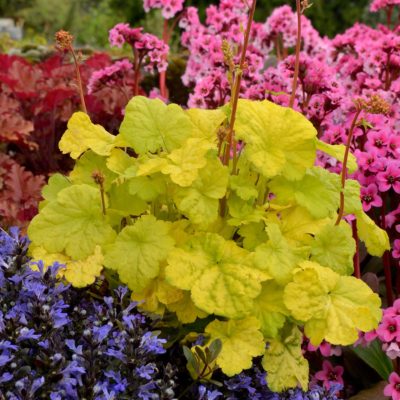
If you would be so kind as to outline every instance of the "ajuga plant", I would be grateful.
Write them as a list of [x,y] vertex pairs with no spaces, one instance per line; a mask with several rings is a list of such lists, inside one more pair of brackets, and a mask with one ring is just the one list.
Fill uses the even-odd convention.
[[151,324],[136,308],[136,303],[130,301],[127,287],[119,287],[111,295],[96,299],[87,291],[78,290],[58,281],[57,274],[62,266],[56,263],[45,270],[41,262],[30,265],[26,253],[28,241],[24,238],[20,238],[16,229],[10,229],[10,234],[0,230],[0,399],[21,400],[45,399],[62,400],[94,399],[98,400],[131,399],[176,399],[174,391],[176,368],[161,358],[166,351],[163,347],[165,340],[158,337],[158,332],[151,332]]
[[[173,315],[165,320],[165,324],[206,335],[208,347],[217,339],[223,346],[213,362],[229,378],[251,367],[254,357],[262,356],[262,365],[267,373],[269,388],[278,392],[297,385],[307,390],[309,371],[301,346],[304,332],[315,347],[324,340],[335,345],[349,345],[358,339],[359,331],[365,332],[376,328],[381,317],[379,297],[362,281],[353,277],[353,258],[356,248],[351,228],[343,217],[355,217],[358,237],[364,242],[370,254],[380,255],[390,247],[387,235],[362,210],[359,182],[346,178],[347,167],[351,172],[357,169],[355,159],[344,145],[331,145],[318,141],[316,129],[304,116],[294,110],[265,101],[238,100],[239,90],[255,5],[253,1],[238,64],[232,67],[232,95],[229,103],[215,110],[193,109],[185,110],[174,104],[165,105],[161,100],[136,96],[128,103],[118,136],[108,133],[102,126],[93,124],[87,114],[80,112],[73,115],[59,144],[61,151],[69,154],[77,162],[69,176],[53,175],[44,189],[40,211],[28,228],[31,255],[50,264],[56,259],[66,265],[59,274],[78,288],[90,285],[100,274],[115,275],[132,290],[133,296],[148,313]],[[342,177],[315,165],[317,149],[341,160],[346,156]],[[212,373],[193,377],[202,380],[212,379]]]

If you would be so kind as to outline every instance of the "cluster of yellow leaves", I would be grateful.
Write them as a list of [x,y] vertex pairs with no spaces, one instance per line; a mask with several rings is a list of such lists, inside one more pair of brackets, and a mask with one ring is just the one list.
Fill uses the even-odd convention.
[[[270,387],[277,391],[299,384],[306,389],[308,378],[308,365],[301,352],[302,326],[313,344],[317,345],[324,339],[335,344],[349,344],[355,341],[359,330],[366,331],[375,327],[380,319],[379,299],[364,283],[350,276],[355,245],[350,227],[344,221],[335,227],[341,187],[338,176],[313,165],[317,149],[339,159],[343,156],[344,146],[331,146],[318,141],[312,124],[296,111],[267,102],[240,100],[237,113],[236,135],[243,143],[235,175],[219,161],[217,132],[227,119],[224,110],[189,110],[138,96],[129,102],[119,135],[114,136],[92,123],[86,113],[73,114],[59,147],[77,161],[75,167],[68,177],[53,175],[44,191],[40,211],[29,227],[32,257],[51,263],[56,260],[64,263],[63,276],[75,286],[82,287],[93,283],[104,267],[114,270],[133,292],[133,298],[142,302],[142,308],[153,313],[173,312],[182,325],[214,314],[215,319],[204,328],[211,341],[218,339],[223,343],[216,362],[230,377],[251,366],[253,357],[264,355],[263,364],[268,373]],[[356,215],[359,236],[374,256],[388,249],[388,237],[362,211],[357,182],[349,180],[344,192],[346,212]],[[353,170],[357,167],[354,157],[350,157],[349,166]],[[102,178],[101,185],[93,179],[93,174]]]

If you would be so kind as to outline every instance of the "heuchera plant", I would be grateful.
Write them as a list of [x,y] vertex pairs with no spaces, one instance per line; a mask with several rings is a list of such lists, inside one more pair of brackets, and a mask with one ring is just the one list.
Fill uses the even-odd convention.
[[[55,259],[66,264],[61,274],[76,287],[90,285],[104,269],[118,272],[120,280],[130,286],[135,300],[143,300],[142,309],[157,314],[172,311],[180,323],[185,325],[204,318],[204,332],[210,340],[220,339],[223,347],[215,362],[227,376],[232,376],[251,366],[253,357],[264,355],[263,362],[271,389],[277,391],[300,384],[305,389],[308,383],[308,365],[301,352],[302,328],[315,346],[324,339],[333,344],[347,345],[357,341],[359,330],[368,331],[376,328],[381,316],[379,297],[363,282],[352,277],[355,246],[350,226],[344,221],[335,225],[341,189],[340,177],[314,165],[318,147],[334,156],[343,156],[344,147],[321,144],[311,123],[299,113],[266,101],[239,100],[236,111],[235,139],[241,142],[238,152],[230,146],[229,135],[232,111],[230,106],[214,110],[188,109],[138,96],[129,101],[119,134],[114,136],[98,125],[93,125],[86,114],[80,112],[73,114],[59,148],[77,161],[69,177],[55,174],[44,189],[40,213],[33,219],[28,231],[32,244],[30,250],[33,256],[50,262]],[[358,234],[372,253],[379,254],[389,248],[388,237],[362,210],[359,183],[349,179],[344,187],[345,213],[356,215]],[[355,168],[355,159],[351,157],[349,167]]]

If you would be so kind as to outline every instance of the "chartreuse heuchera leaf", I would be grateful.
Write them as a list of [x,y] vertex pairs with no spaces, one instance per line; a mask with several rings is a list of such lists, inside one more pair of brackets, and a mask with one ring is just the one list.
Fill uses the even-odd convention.
[[279,392],[285,389],[300,385],[304,391],[308,389],[308,382],[309,368],[307,360],[303,356],[301,345],[303,340],[303,335],[295,325],[287,324],[282,328],[280,339],[271,340],[263,358],[262,364],[268,375],[268,384],[271,390]]
[[301,263],[298,270],[294,273],[293,281],[286,286],[284,296],[284,302],[294,318],[305,323],[305,332],[313,345],[319,345],[324,339],[333,344],[348,345],[353,343],[357,340],[359,331],[371,331],[380,320],[381,316],[379,296],[371,291],[369,287],[362,281],[346,276],[342,276],[333,271],[314,262],[305,261]]
[[105,155],[109,155],[111,150],[114,146],[115,137],[109,133],[100,125],[96,125],[92,123],[88,115],[82,112],[75,112],[72,116],[68,123],[68,129],[65,133],[60,141],[59,146],[60,150],[64,153],[70,153],[71,158],[76,159],[87,150],[91,149],[97,154],[105,156]]
[[83,184],[79,184],[62,189],[57,195],[56,200],[49,202],[32,221],[28,229],[28,234],[34,244],[38,246],[43,246],[48,253],[60,253],[65,252],[65,254],[75,260],[82,260],[93,254],[96,246],[103,246],[114,240],[116,234],[108,222],[107,217],[103,215],[99,190],[91,186]]
[[191,290],[193,301],[197,307],[204,310],[210,314],[215,314],[232,318],[238,318],[248,315],[253,305],[253,300],[261,291],[261,282],[270,278],[264,269],[257,267],[251,254],[244,249],[239,247],[232,241],[228,241],[216,234],[207,233],[193,238],[184,249],[176,249],[171,252],[168,258],[168,265],[166,269],[166,279],[173,285],[185,290]]
[[[301,352],[302,329],[315,345],[324,339],[334,344],[350,344],[358,338],[358,331],[367,331],[376,327],[380,317],[379,298],[361,281],[351,277],[355,244],[350,226],[344,221],[335,227],[339,205],[341,185],[339,176],[314,166],[317,148],[340,160],[344,149],[319,143],[313,125],[297,112],[265,101],[239,100],[237,114],[236,139],[241,141],[239,158],[224,165],[223,158],[230,107],[214,110],[184,110],[179,106],[137,96],[129,102],[119,134],[115,137],[96,125],[83,113],[74,114],[59,147],[78,161],[69,176],[54,175],[44,189],[40,211],[28,229],[33,257],[64,263],[62,278],[79,287],[92,284],[101,274],[116,275],[133,290],[132,296],[146,312],[169,316],[163,322],[174,327],[189,324],[184,330],[202,326],[210,341],[205,346],[221,341],[223,346],[216,361],[225,374],[232,375],[251,366],[252,358],[264,354],[263,365],[267,372],[269,386],[277,391],[298,385],[307,387],[308,365]],[[348,179],[345,188],[345,213],[356,216],[358,233],[372,255],[379,255],[389,247],[387,235],[362,212],[359,183]]]
[[341,275],[351,275],[353,272],[353,257],[356,249],[356,245],[352,235],[352,228],[344,221],[337,225],[328,224],[322,228],[322,230],[315,235],[311,248],[311,260],[319,263],[330,268]]
[[264,353],[265,345],[262,334],[259,329],[260,325],[259,321],[253,317],[249,317],[244,319],[238,320],[220,321],[216,320],[212,322],[206,327],[205,332],[209,334],[212,340],[216,339],[220,339],[222,343],[222,349],[217,358],[217,363],[226,375],[231,376],[240,373],[243,369],[247,369],[251,367],[253,357],[262,355]]
[[180,107],[174,104],[166,105],[159,99],[150,99],[140,96],[135,96],[128,104],[125,111],[125,116],[120,129],[120,133],[117,137],[117,143],[121,146],[128,146],[134,149],[137,154],[144,154],[148,152],[156,152],[162,148],[167,151],[171,151],[176,148],[179,148],[182,144],[191,134],[192,125],[190,119]]
[[173,239],[168,233],[168,225],[166,222],[157,220],[154,216],[148,215],[140,218],[131,226],[127,226],[121,231],[113,244],[107,247],[105,255],[105,265],[112,269],[117,269],[122,282],[127,284],[129,288],[135,291],[139,291],[146,287],[150,280],[156,277],[160,270],[160,264],[167,256],[173,247],[174,243]]
[[270,178],[281,174],[288,179],[292,180],[301,178],[305,173],[314,163],[316,152],[316,146],[315,139],[317,132],[311,123],[299,113],[289,108],[281,107],[269,101],[258,102],[247,100],[239,100],[236,125],[237,136],[245,142],[248,150],[245,154],[246,158],[252,163],[256,170],[266,177]]

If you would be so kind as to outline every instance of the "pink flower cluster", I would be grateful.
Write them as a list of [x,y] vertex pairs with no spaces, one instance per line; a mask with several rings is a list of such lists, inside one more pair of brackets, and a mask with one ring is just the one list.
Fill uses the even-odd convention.
[[119,23],[109,31],[109,41],[112,46],[122,47],[125,42],[132,47],[135,56],[139,61],[143,60],[145,64],[145,69],[149,72],[153,72],[156,68],[159,72],[166,71],[167,67],[167,57],[170,47],[154,35],[142,32],[142,28],[131,28],[127,23]]
[[105,87],[109,86],[113,86],[124,85],[124,81],[126,76],[133,70],[133,66],[127,59],[123,59],[125,60],[118,61],[111,65],[100,70],[93,72],[89,80],[88,87],[88,93],[91,94]]
[[181,11],[182,11],[183,7],[184,0],[144,0],[143,5],[144,5],[144,9],[147,13],[152,9],[161,9],[162,14],[163,18],[168,19],[172,18]]
[[[225,103],[230,98],[230,86],[227,74],[229,68],[224,59],[222,48],[223,40],[232,45],[234,63],[238,64],[238,58],[243,37],[243,29],[247,21],[247,3],[240,0],[221,0],[218,6],[213,4],[206,9],[206,21],[203,25],[198,18],[196,9],[188,7],[180,21],[180,26],[184,31],[181,37],[182,45],[189,49],[189,57],[185,73],[182,78],[185,85],[194,86],[194,90],[189,99],[189,106],[205,108],[217,107]],[[243,97],[256,99],[265,97],[265,86],[270,76],[264,74],[268,66],[276,64],[276,56],[272,54],[274,49],[279,59],[284,58],[295,44],[297,32],[296,16],[289,6],[283,6],[274,11],[265,23],[253,23],[251,33],[250,45],[248,49],[246,62],[248,66],[243,75],[241,90]],[[325,59],[330,45],[328,39],[322,39],[307,18],[303,16],[303,49],[311,55],[316,55],[321,60]]]
[[371,3],[370,7],[370,11],[375,12],[380,10],[381,9],[387,8],[396,5],[400,5],[400,0],[375,0]]
[[[386,309],[384,311],[382,320],[376,330],[368,333],[368,337],[364,337],[364,341],[367,344],[377,338],[382,342],[382,348],[390,359],[395,360],[400,358],[400,298],[394,302],[393,306]],[[400,377],[397,372],[392,372],[389,378],[389,382],[384,389],[384,395],[389,397],[393,400],[400,400]]]

